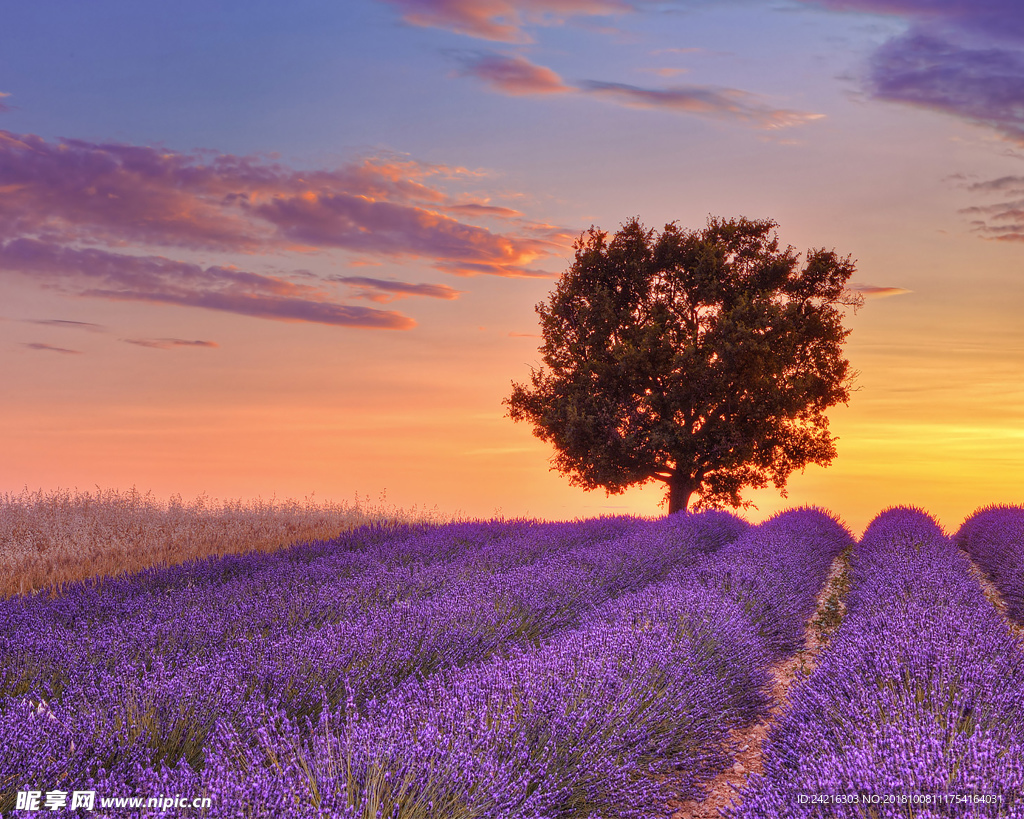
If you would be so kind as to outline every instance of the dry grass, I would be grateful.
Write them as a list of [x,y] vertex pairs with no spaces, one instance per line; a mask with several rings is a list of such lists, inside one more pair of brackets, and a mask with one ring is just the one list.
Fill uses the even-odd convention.
[[283,500],[215,501],[203,496],[185,503],[178,495],[164,503],[134,488],[124,491],[97,488],[95,492],[60,490],[49,492],[23,490],[19,495],[0,493],[0,599],[41,589],[60,589],[64,584],[92,577],[130,573],[158,565],[174,565],[192,559],[218,555],[270,551],[297,542],[336,537],[341,532],[371,522],[448,521],[437,509],[404,511],[387,505],[385,495],[375,505],[357,495],[352,503]]

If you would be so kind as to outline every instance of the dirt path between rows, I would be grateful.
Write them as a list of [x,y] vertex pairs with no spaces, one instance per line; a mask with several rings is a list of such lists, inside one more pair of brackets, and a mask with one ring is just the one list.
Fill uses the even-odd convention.
[[841,620],[845,610],[844,598],[849,582],[848,567],[849,554],[845,553],[834,561],[827,580],[817,597],[816,611],[807,624],[804,635],[804,647],[795,654],[776,663],[770,668],[771,692],[774,703],[766,717],[743,729],[734,729],[730,734],[730,741],[738,750],[732,764],[708,784],[708,795],[704,800],[670,803],[669,807],[673,809],[672,819],[721,819],[721,810],[733,802],[738,802],[737,791],[745,785],[749,774],[763,773],[761,763],[762,747],[769,729],[788,707],[788,692],[801,672],[810,673],[817,664],[818,655]]
[[970,564],[972,573],[980,584],[985,595],[993,604],[1006,623],[1012,633],[1019,639],[1024,641],[1024,624],[1016,623],[1008,617],[1008,608],[998,589],[985,572],[972,560]]

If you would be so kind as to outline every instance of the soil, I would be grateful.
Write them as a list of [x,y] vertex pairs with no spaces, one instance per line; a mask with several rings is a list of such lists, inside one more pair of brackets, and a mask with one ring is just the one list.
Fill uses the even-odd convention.
[[816,665],[819,653],[825,646],[845,611],[842,592],[844,571],[849,563],[845,554],[833,561],[828,579],[817,598],[816,612],[807,623],[804,636],[804,647],[795,654],[776,663],[770,668],[771,692],[774,703],[766,717],[742,729],[734,729],[730,734],[731,746],[738,748],[732,764],[707,784],[708,794],[704,800],[670,803],[672,819],[720,819],[722,809],[733,803],[739,803],[737,792],[745,786],[748,776],[762,773],[761,759],[763,743],[772,726],[787,709],[789,690],[801,676],[811,673]]
[[986,597],[992,602],[1008,626],[1011,632],[1019,639],[1024,641],[1024,624],[1019,624],[1009,619],[1007,605],[996,587],[985,572],[972,561],[971,570],[982,587]]

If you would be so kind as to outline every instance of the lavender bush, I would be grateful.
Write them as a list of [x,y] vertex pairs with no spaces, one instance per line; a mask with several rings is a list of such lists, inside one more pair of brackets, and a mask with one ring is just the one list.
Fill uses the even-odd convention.
[[404,819],[432,816],[518,818],[664,815],[668,797],[696,798],[703,783],[728,761],[727,732],[766,712],[767,665],[791,646],[793,628],[802,629],[833,557],[853,542],[848,532],[825,513],[808,509],[783,514],[702,560],[696,571],[673,570],[671,578],[620,597],[588,613],[585,624],[541,644],[403,685],[362,713],[351,699],[344,708],[323,710],[316,725],[303,725],[269,703],[251,717],[248,732],[222,726],[204,772],[204,788],[252,816],[288,815]]
[[[1024,816],[1024,806],[1015,800],[1024,788],[1024,652],[972,576],[968,560],[923,511],[898,507],[882,513],[872,522],[853,555],[853,578],[847,616],[812,675],[791,692],[791,706],[769,735],[763,758],[764,775],[752,777],[741,794],[742,804],[727,814],[734,819],[773,817]],[[886,796],[937,795],[931,803],[885,803]],[[800,802],[800,796],[837,795],[851,800],[847,804]],[[996,795],[999,804],[981,805],[955,801],[963,795]]]
[[255,738],[253,713],[282,712],[283,719],[313,724],[323,709],[345,702],[347,719],[407,680],[424,682],[433,673],[533,645],[577,624],[587,610],[656,580],[741,534],[748,525],[729,514],[710,513],[651,523],[626,518],[567,524],[496,523],[407,528],[398,532],[372,529],[274,554],[220,559],[149,572],[135,578],[80,584],[57,596],[42,594],[0,602],[0,786],[0,810],[12,807],[14,791],[24,787],[96,786],[138,792],[157,781],[195,787],[219,732]]
[[980,509],[966,519],[955,536],[955,540],[988,575],[1006,602],[1008,616],[1016,622],[1024,625],[1024,506],[997,505]]

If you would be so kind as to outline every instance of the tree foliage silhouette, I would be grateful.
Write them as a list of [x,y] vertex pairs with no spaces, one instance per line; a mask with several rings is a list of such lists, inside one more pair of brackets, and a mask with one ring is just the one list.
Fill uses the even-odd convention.
[[826,249],[808,250],[803,264],[792,246],[781,249],[773,220],[711,218],[704,230],[690,231],[669,223],[660,234],[631,218],[613,237],[592,227],[575,242],[575,260],[546,302],[537,305],[544,341],[541,351],[545,367],[531,370],[530,385],[513,383],[512,393],[504,402],[513,421],[532,421],[536,436],[555,445],[553,465],[575,485],[619,494],[630,486],[656,480],[667,484],[668,513],[685,510],[695,494],[695,508],[749,507],[740,490],[773,485],[783,493],[790,473],[811,463],[827,466],[837,454],[825,410],[849,399],[852,377],[841,347],[849,332],[843,325],[842,306],[858,307],[863,299],[846,288],[855,263]]

